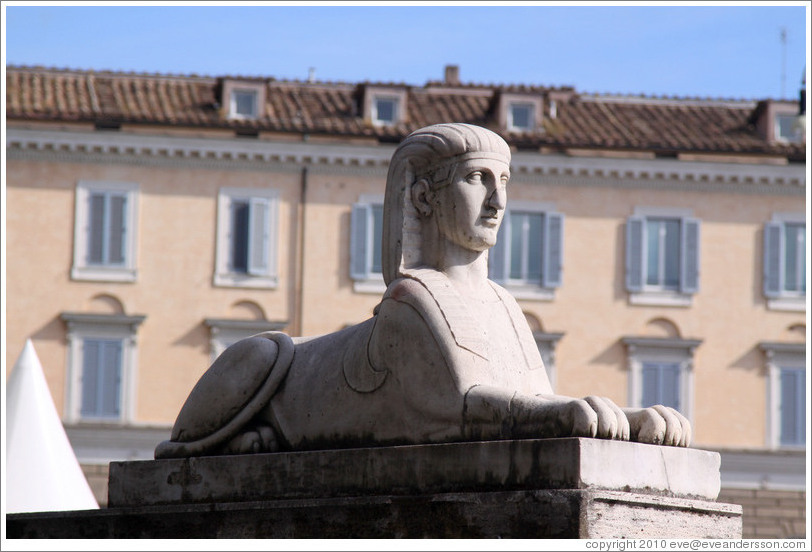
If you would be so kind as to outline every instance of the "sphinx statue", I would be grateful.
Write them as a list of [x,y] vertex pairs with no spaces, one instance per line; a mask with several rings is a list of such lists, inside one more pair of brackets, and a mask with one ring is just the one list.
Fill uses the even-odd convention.
[[387,288],[370,319],[337,332],[312,338],[291,338],[280,332],[266,332],[243,340],[226,349],[197,383],[178,415],[169,440],[157,445],[155,458],[499,439],[573,437],[616,439],[675,446],[690,445],[691,425],[678,411],[660,405],[647,408],[620,408],[612,400],[595,395],[581,399],[554,395],[532,333],[518,304],[506,290],[488,279],[488,251],[495,243],[506,205],[511,156],[507,143],[494,132],[468,124],[439,124],[415,131],[399,145],[392,157],[386,181],[383,226],[383,274]]

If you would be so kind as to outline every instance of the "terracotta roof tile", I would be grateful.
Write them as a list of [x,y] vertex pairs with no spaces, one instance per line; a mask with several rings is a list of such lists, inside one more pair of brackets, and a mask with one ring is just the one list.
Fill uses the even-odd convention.
[[558,94],[555,119],[547,112],[541,131],[520,134],[502,133],[510,142],[523,147],[563,147],[638,149],[668,152],[756,153],[788,156],[793,161],[805,160],[805,144],[768,143],[755,131],[754,120],[758,116],[756,102],[692,99],[600,96],[576,93],[571,87],[548,87],[521,85],[454,85],[432,82],[423,87],[377,82],[375,87],[391,87],[406,91],[407,116],[404,124],[376,128],[364,122],[360,107],[365,84],[283,81],[254,77],[238,77],[265,85],[266,96],[263,115],[254,121],[230,121],[219,104],[223,78],[63,70],[13,66],[7,68],[6,109],[7,121],[18,119],[165,124],[194,127],[248,128],[268,131],[374,137],[384,141],[397,141],[416,128],[439,122],[467,122],[495,128],[498,93],[534,94],[546,99],[552,94]]

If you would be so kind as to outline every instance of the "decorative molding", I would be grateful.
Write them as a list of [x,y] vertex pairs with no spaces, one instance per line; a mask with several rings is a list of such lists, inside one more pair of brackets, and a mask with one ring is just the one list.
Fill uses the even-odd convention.
[[[118,131],[63,131],[8,128],[6,138],[7,158],[83,162],[224,168],[239,170],[297,171],[304,165],[313,169],[354,174],[385,174],[395,145],[357,145],[298,142],[280,142],[260,139],[214,138],[135,134]],[[621,188],[649,188],[686,191],[804,195],[806,183],[805,166],[801,164],[783,165],[720,163],[666,159],[620,159],[517,152],[512,156],[513,181],[532,184]]]

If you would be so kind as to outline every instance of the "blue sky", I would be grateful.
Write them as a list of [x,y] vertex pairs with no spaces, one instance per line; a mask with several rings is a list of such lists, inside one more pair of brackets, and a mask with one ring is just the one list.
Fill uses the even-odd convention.
[[[155,3],[98,5],[45,5],[5,2],[6,64],[159,73],[274,77],[280,79],[306,79],[311,66],[318,80],[396,82],[418,85],[442,78],[444,65],[458,64],[463,82],[574,86],[581,92],[736,99],[796,98],[806,66],[808,12],[804,2],[738,5],[734,3],[650,5],[635,3],[626,6],[578,3],[562,6],[535,4],[477,6],[463,3],[403,5],[295,5],[200,6],[192,2],[169,5]],[[781,29],[787,32],[782,44]]]

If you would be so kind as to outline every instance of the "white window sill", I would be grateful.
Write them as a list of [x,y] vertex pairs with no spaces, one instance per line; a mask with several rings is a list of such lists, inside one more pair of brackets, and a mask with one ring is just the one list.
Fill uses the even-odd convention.
[[676,307],[691,307],[693,296],[675,291],[663,290],[652,290],[635,293],[630,293],[629,298],[630,304],[635,305],[657,306]]
[[555,297],[555,290],[552,288],[545,288],[532,284],[518,284],[506,282],[499,282],[516,300],[543,301],[553,301]]
[[785,297],[771,298],[767,300],[767,306],[769,310],[799,312],[804,312],[806,308],[806,296],[787,296]]
[[382,295],[386,290],[386,285],[382,276],[381,277],[362,280],[357,280],[353,282],[353,291],[356,293]]
[[223,274],[214,274],[214,285],[218,287],[232,287],[243,288],[266,289],[275,289],[278,285],[278,279],[274,276],[255,276],[243,274],[225,273]]
[[110,282],[135,282],[137,278],[137,270],[132,268],[110,267],[89,267],[73,266],[71,272],[71,278],[74,280],[80,280]]

